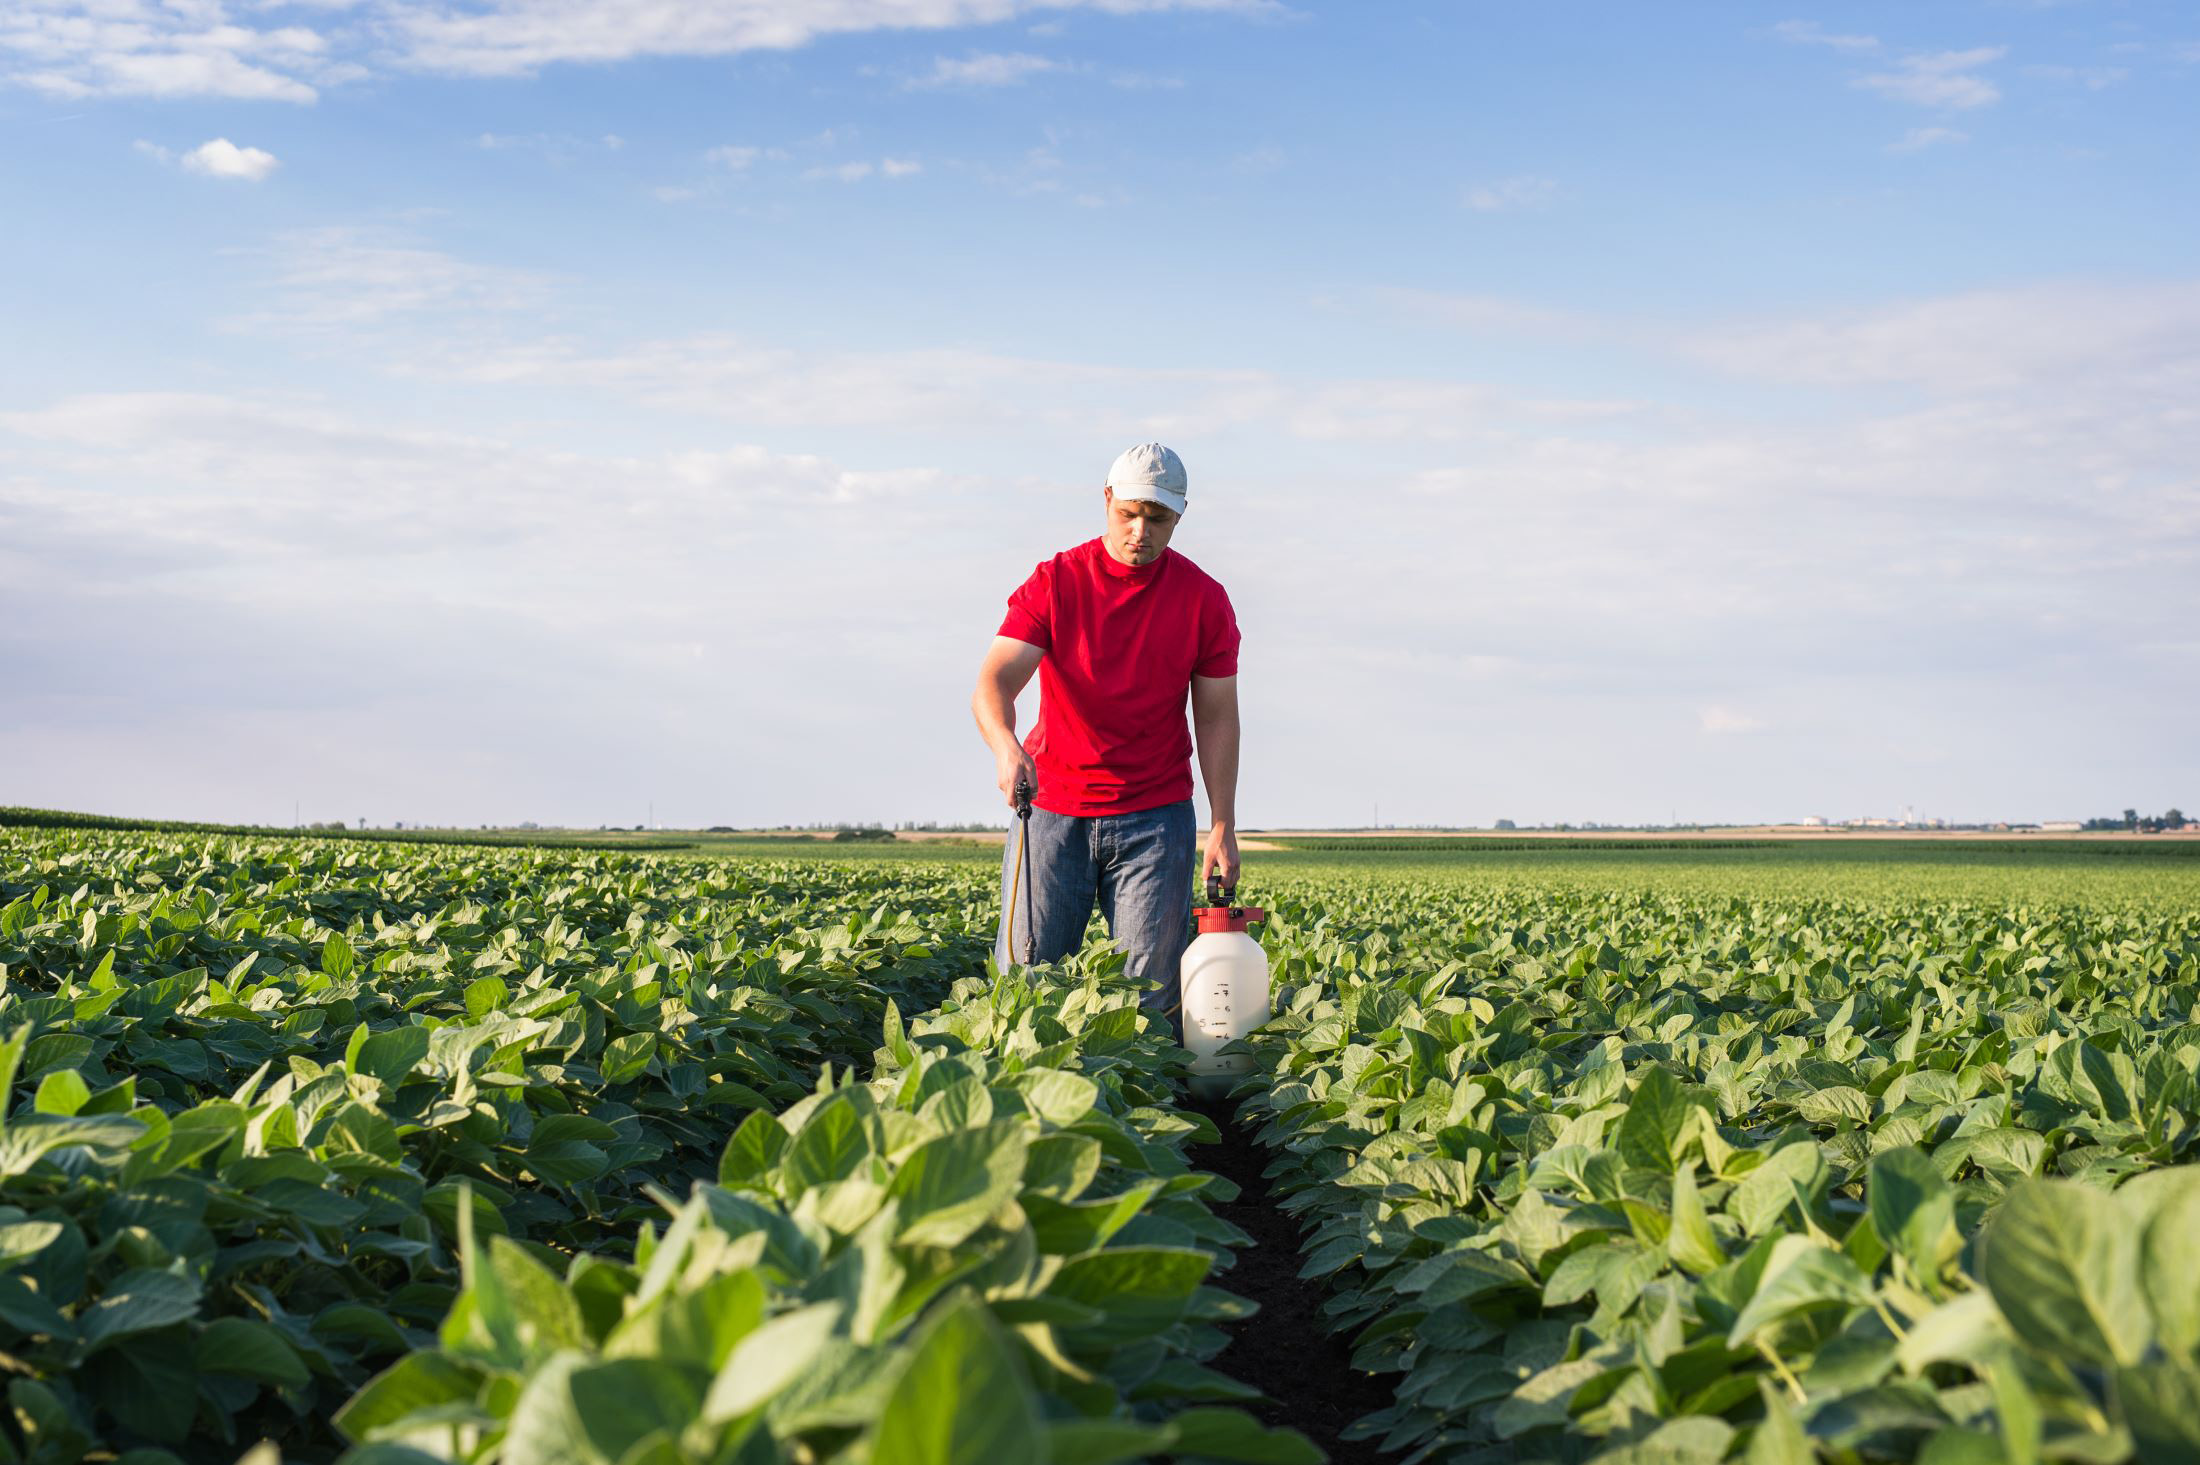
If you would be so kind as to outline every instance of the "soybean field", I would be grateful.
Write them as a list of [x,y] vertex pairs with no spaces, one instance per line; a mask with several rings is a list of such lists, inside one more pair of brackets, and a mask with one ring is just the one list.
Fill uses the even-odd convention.
[[701,855],[0,828],[0,1456],[21,1461],[502,1462],[506,1465],[1195,1461],[2200,1461],[2200,860],[2176,855],[1938,850],[1825,860],[1779,851],[1292,852],[1252,856],[1277,1016],[1248,1042],[1259,1071],[1224,1105],[1188,1101],[1182,1054],[1143,1016],[1102,931],[1063,964],[991,973],[997,852]]

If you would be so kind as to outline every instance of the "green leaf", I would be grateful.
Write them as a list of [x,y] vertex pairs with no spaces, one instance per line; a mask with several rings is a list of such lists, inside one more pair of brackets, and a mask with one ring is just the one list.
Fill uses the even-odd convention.
[[2200,1370],[2182,1359],[2118,1368],[2114,1373],[2116,1406],[2133,1437],[2138,1459],[2153,1465],[2200,1465]]
[[1764,1417],[1754,1429],[1742,1459],[1745,1465],[1814,1465],[1815,1453],[1786,1396],[1767,1379],[1760,1378],[1757,1385]]
[[15,1220],[0,1223],[0,1273],[11,1270],[23,1262],[37,1256],[62,1235],[64,1227],[60,1222],[44,1220]]
[[629,1083],[642,1077],[655,1055],[657,1039],[653,1033],[632,1033],[620,1037],[607,1044],[599,1064],[599,1070],[605,1084]]
[[90,1356],[72,1378],[80,1394],[91,1396],[122,1430],[161,1444],[181,1444],[190,1433],[197,1412],[199,1391],[189,1333],[181,1327],[136,1335]]
[[580,1353],[556,1353],[530,1376],[514,1407],[500,1458],[504,1465],[615,1465],[632,1452],[646,1451],[653,1436],[675,1437],[695,1416],[699,1390],[695,1382],[673,1365],[651,1360],[622,1359],[592,1364]]
[[957,1247],[1018,1192],[1025,1163],[1026,1130],[1019,1121],[1005,1121],[982,1129],[955,1131],[926,1142],[907,1155],[888,1187],[888,1199],[898,1202],[902,1219],[898,1239],[908,1245]]
[[1795,1204],[1797,1189],[1814,1196],[1827,1178],[1826,1166],[1815,1141],[1797,1141],[1777,1149],[1738,1183],[1729,1200],[1729,1209],[1747,1237],[1760,1237]]
[[367,1384],[333,1415],[331,1422],[347,1439],[363,1442],[414,1414],[473,1399],[480,1390],[484,1375],[473,1365],[439,1352],[417,1352],[406,1355]]
[[202,1373],[225,1374],[248,1378],[279,1387],[303,1387],[310,1379],[310,1371],[296,1352],[273,1327],[255,1319],[228,1317],[212,1320],[201,1330],[197,1350],[197,1366]]
[[324,942],[320,960],[320,970],[334,981],[341,982],[348,978],[355,966],[356,953],[344,934],[339,931],[332,931]]
[[1109,1418],[1105,1419],[1079,1419],[1053,1423],[1047,1427],[1046,1465],[1116,1465],[1120,1462],[1141,1460],[1167,1452],[1177,1439],[1177,1431],[1169,1425],[1145,1424],[1130,1420]]
[[844,1091],[838,1092],[814,1109],[794,1136],[781,1166],[791,1198],[807,1188],[846,1178],[873,1149],[872,1127],[867,1116]]
[[1180,1412],[1172,1420],[1177,1436],[1176,1453],[1258,1465],[1320,1465],[1327,1458],[1317,1446],[1294,1430],[1265,1428],[1250,1416],[1237,1409],[1199,1408]]
[[768,1320],[740,1341],[716,1376],[703,1404],[703,1418],[714,1423],[738,1419],[763,1406],[811,1366],[838,1328],[844,1310],[841,1303],[825,1301]]
[[1720,1419],[1698,1416],[1668,1420],[1638,1441],[1599,1453],[1595,1458],[1598,1465],[1714,1465],[1724,1459],[1735,1434],[1734,1427]]
[[1063,1202],[1075,1201],[1089,1187],[1098,1174],[1104,1158],[1099,1142],[1083,1134],[1051,1134],[1033,1141],[1027,1149],[1022,1183],[1023,1189]]
[[1034,1069],[1020,1076],[1019,1086],[1033,1113],[1046,1122],[1059,1127],[1073,1124],[1092,1111],[1098,1102],[1100,1088],[1090,1078],[1056,1069]]
[[588,1340],[580,1309],[563,1282],[522,1246],[501,1235],[490,1239],[487,1261],[500,1286],[522,1346],[533,1352],[583,1347]]
[[90,1087],[80,1072],[74,1069],[61,1069],[47,1074],[37,1089],[34,1107],[38,1113],[71,1116],[77,1114],[91,1097]]
[[738,1186],[766,1176],[788,1147],[788,1136],[776,1116],[758,1109],[745,1116],[729,1141],[720,1162],[719,1184],[729,1186]]
[[2165,1350],[2189,1358],[2200,1357],[2200,1167],[2182,1165],[2135,1178],[2116,1193],[2127,1214],[2136,1206],[2146,1209],[2139,1261],[2141,1286],[2153,1315],[2157,1337]]
[[1120,1247],[1073,1258],[1066,1262],[1047,1289],[1048,1294],[1087,1304],[1103,1313],[1100,1323],[1074,1331],[1104,1344],[1117,1345],[1153,1336],[1178,1322],[1213,1262],[1212,1254],[1203,1250],[1161,1247]]
[[502,1008],[510,996],[510,988],[503,979],[493,976],[483,976],[472,981],[466,988],[463,1000],[469,1016],[477,1021]]
[[1705,1212],[1694,1176],[1694,1166],[1682,1166],[1676,1173],[1672,1191],[1671,1224],[1665,1243],[1667,1252],[1675,1263],[1694,1275],[1700,1276],[1725,1264],[1727,1257]]
[[392,1087],[399,1085],[427,1056],[431,1045],[431,1035],[426,1028],[409,1024],[372,1033],[357,1048],[349,1062],[350,1071],[371,1076]]
[[1879,1152],[1870,1159],[1867,1187],[1869,1214],[1881,1240],[1906,1261],[1920,1279],[1935,1279],[1961,1249],[1961,1239],[1956,1229],[1954,1191],[1921,1150],[1904,1145]]
[[1628,1165],[1668,1172],[1675,1168],[1672,1147],[1691,1106],[1678,1080],[1665,1067],[1653,1065],[1643,1072],[1616,1133],[1614,1146]]
[[1019,1359],[984,1307],[966,1293],[936,1312],[913,1341],[911,1358],[895,1384],[871,1437],[871,1465],[993,1465],[997,1462],[1045,1460],[1046,1438]]
[[88,1355],[135,1334],[189,1320],[197,1314],[202,1292],[196,1280],[170,1272],[142,1268],[129,1270],[116,1277],[101,1300],[84,1310],[77,1319],[78,1332]]
[[1872,1296],[1869,1282],[1845,1254],[1799,1234],[1778,1237],[1754,1295],[1729,1329],[1726,1342],[1731,1349],[1746,1345],[1762,1328],[1799,1313],[1830,1307],[1868,1306]]
[[2109,1194],[2064,1181],[2028,1180],[2010,1190],[1979,1241],[1981,1277],[2019,1337],[2052,1353],[2069,1353],[2097,1365],[2138,1363],[2151,1336],[2147,1309],[2138,1291],[2135,1229]]

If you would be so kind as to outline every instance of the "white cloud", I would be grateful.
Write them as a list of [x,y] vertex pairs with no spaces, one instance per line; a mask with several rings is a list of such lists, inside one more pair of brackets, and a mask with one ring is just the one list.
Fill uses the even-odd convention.
[[1876,49],[1879,44],[1878,37],[1861,34],[1835,34],[1825,32],[1817,22],[1804,20],[1787,20],[1774,25],[1770,31],[1774,38],[1792,44],[1813,45],[1848,51],[1862,51]]
[[264,249],[239,252],[263,267],[268,304],[255,313],[223,323],[232,329],[287,335],[370,330],[410,318],[428,318],[444,329],[456,322],[538,308],[548,297],[553,279],[538,272],[472,263],[423,245],[405,233],[388,229],[337,226],[285,232]]
[[1969,134],[1953,129],[1938,126],[1912,129],[1896,142],[1888,144],[1887,151],[1897,153],[1915,152],[1938,146],[1961,144],[1969,140]]
[[[0,681],[0,754],[54,797],[79,788],[120,809],[160,771],[231,818],[269,787],[416,800],[426,813],[520,817],[586,816],[676,785],[708,821],[989,813],[990,763],[967,731],[968,680],[1002,597],[1038,555],[1093,532],[1076,484],[1125,442],[1156,435],[1183,450],[1202,489],[1176,545],[1228,584],[1247,631],[1248,790],[1275,820],[1344,823],[1367,790],[1323,757],[1372,703],[1392,708],[1396,761],[1421,771],[1406,809],[1463,816],[1502,766],[1508,799],[1606,818],[1883,806],[1890,789],[1946,812],[2021,813],[2024,800],[2091,807],[2102,767],[2151,787],[2190,765],[2172,731],[2200,715],[2200,484],[2200,285],[2036,287],[1729,329],[1693,353],[1809,410],[1537,400],[1512,381],[1290,377],[1258,366],[1115,366],[954,350],[814,352],[738,337],[484,339],[481,321],[547,329],[470,294],[463,281],[500,274],[425,251],[385,256],[339,234],[331,268],[285,264],[341,301],[361,282],[384,303],[325,342],[347,365],[403,373],[393,413],[224,396],[70,397],[0,418]],[[321,664],[403,668],[403,676],[268,680],[265,664],[312,656]],[[579,688],[676,686],[643,721]],[[387,298],[393,272],[444,280],[442,304]],[[481,426],[457,433],[419,425],[428,412]],[[525,747],[508,740],[512,707],[529,710]],[[788,639],[785,605],[801,600],[806,634]],[[2132,717],[2129,687],[2150,688],[2147,717]],[[880,745],[880,707],[906,732]]]
[[142,155],[162,164],[167,164],[173,161],[174,155],[169,148],[143,139],[133,141],[133,149]]
[[215,138],[182,155],[180,162],[185,169],[211,177],[255,182],[263,180],[280,165],[274,155],[256,147],[239,147],[225,138]]
[[612,62],[644,56],[727,56],[749,51],[793,49],[825,36],[877,30],[932,30],[997,23],[1034,10],[1094,8],[1117,14],[1174,10],[1274,13],[1282,8],[1271,0],[842,0],[827,6],[800,0],[712,0],[708,3],[667,5],[651,0],[493,0],[485,10],[444,2],[388,7],[387,20],[399,37],[405,63],[416,68],[475,75],[520,75],[557,62]]
[[924,167],[918,159],[886,157],[876,163],[866,160],[852,160],[836,164],[818,165],[805,170],[802,177],[813,180],[826,180],[854,183],[876,176],[888,178],[902,178],[921,173]]
[[2128,79],[2131,73],[2125,68],[2100,66],[2081,67],[2058,64],[2036,64],[2022,67],[2025,76],[2041,80],[2083,86],[2086,90],[2099,91],[2117,85]]
[[1546,177],[1518,176],[1470,187],[1463,199],[1467,208],[1480,212],[1502,212],[1539,209],[1549,204],[1557,194],[1557,182]]
[[1285,153],[1279,148],[1271,144],[1261,146],[1232,158],[1232,166],[1235,171],[1250,175],[1261,175],[1275,172],[1284,167],[1287,161]]
[[1760,733],[1766,730],[1768,725],[1764,720],[1723,705],[1712,705],[1699,710],[1699,727],[1702,732],[1712,735],[1730,735]]
[[1897,70],[1858,77],[1854,85],[1891,98],[1921,106],[1954,109],[1972,109],[1992,104],[2000,98],[1999,89],[1987,78],[1976,74],[1979,69],[2004,57],[2005,47],[1985,47],[1966,50],[1906,56],[1897,63]]
[[961,59],[938,57],[929,73],[911,80],[905,85],[914,89],[1002,87],[1021,84],[1032,76],[1066,69],[1062,63],[1043,56],[1027,53],[976,53]]
[[[393,70],[481,76],[527,75],[555,63],[608,64],[644,57],[717,56],[802,47],[822,37],[882,30],[936,30],[994,24],[1029,12],[1089,8],[1116,14],[1185,10],[1272,14],[1282,11],[1276,0],[839,0],[830,6],[803,0],[704,0],[672,5],[653,0],[363,0],[356,3],[275,5],[263,0],[0,0],[0,79],[66,99],[99,96],[202,97],[311,103],[323,88]],[[315,24],[294,23],[299,10],[326,12]]]
[[765,150],[759,147],[746,145],[722,145],[707,150],[703,156],[705,162],[736,172],[745,171],[764,156]]
[[332,61],[326,39],[308,26],[254,25],[219,0],[156,3],[152,0],[9,0],[0,6],[0,77],[55,96],[71,98],[111,95],[163,98],[206,97],[310,103],[318,96],[317,88],[357,74],[356,64]]
[[1950,395],[2033,390],[2049,396],[2106,390],[2145,394],[2187,389],[2200,401],[2200,282],[2175,282],[2143,287],[2062,283],[1969,292],[1870,310],[1705,332],[1683,343],[1686,353],[1744,378],[1830,386],[1907,385]]
[[1605,324],[1583,314],[1530,304],[1500,296],[1392,288],[1367,292],[1368,299],[1381,308],[1399,316],[1477,333],[1548,338],[1581,338],[1602,333]]

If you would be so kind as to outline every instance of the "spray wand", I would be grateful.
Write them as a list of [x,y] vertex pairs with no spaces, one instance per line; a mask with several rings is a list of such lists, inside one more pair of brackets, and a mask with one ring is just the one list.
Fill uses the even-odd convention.
[[1033,789],[1020,774],[1012,792],[1018,820],[1017,857],[1012,869],[1012,881],[1007,913],[1008,937],[1008,954],[1012,961],[1016,959],[1014,912],[1017,896],[1020,890],[1025,902],[1025,925],[1026,947],[1024,961],[1029,965],[1034,939],[1031,929],[1032,921],[1027,837],[1032,805]]

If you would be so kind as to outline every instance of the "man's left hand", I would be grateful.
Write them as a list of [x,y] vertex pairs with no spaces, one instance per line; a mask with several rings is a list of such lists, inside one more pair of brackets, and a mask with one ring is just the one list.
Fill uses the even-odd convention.
[[1233,826],[1218,823],[1211,826],[1207,837],[1201,871],[1200,883],[1203,890],[1210,875],[1219,874],[1225,887],[1234,890],[1239,878],[1239,854],[1237,837]]

